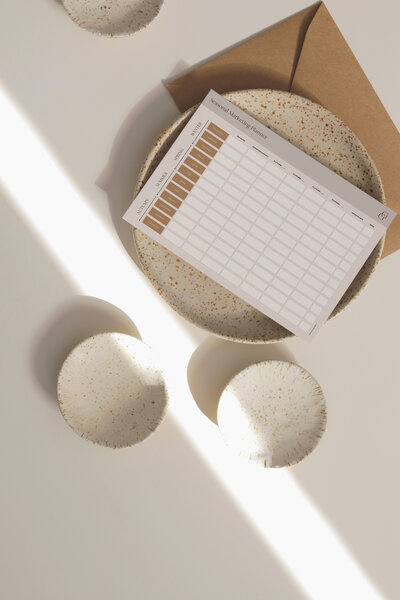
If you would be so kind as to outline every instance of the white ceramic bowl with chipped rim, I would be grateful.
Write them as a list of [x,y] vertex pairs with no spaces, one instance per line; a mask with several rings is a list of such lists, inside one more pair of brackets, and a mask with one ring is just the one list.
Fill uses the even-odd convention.
[[230,380],[220,397],[217,414],[218,425],[224,442],[235,454],[260,466],[277,468],[297,464],[313,451],[319,442],[326,428],[327,413],[325,400],[321,387],[312,375],[303,368],[291,362],[272,360],[253,364],[242,370]]
[[91,336],[78,344],[67,356],[60,370],[57,385],[57,397],[61,413],[69,426],[81,437],[103,446],[114,448],[121,448],[131,446],[145,440],[158,426],[165,416],[169,401],[168,392],[162,371],[159,366],[150,347],[133,336],[114,332],[108,332]]
[[[174,310],[190,322],[211,333],[230,340],[251,343],[272,343],[294,336],[289,331],[248,304],[135,228],[134,239],[139,260],[145,274],[160,294]],[[272,90],[244,90],[225,94],[228,99],[319,161],[385,204],[384,190],[378,171],[364,147],[349,127],[328,110],[309,100],[291,93]],[[192,107],[184,113],[161,134],[148,155],[141,170],[136,188],[135,196],[159,163],[196,109]],[[330,318],[336,316],[354,300],[365,286],[378,263],[382,252],[384,240],[382,238],[332,313]]]
[[81,27],[95,34],[110,37],[121,37],[131,35],[147,27],[158,15],[165,0],[62,0],[62,3],[67,13],[73,21]]

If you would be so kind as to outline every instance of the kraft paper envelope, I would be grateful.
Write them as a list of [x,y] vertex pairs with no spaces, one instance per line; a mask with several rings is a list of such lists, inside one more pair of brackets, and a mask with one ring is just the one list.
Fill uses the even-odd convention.
[[[250,88],[269,88],[291,91],[321,104],[342,119],[354,132],[364,145],[376,164],[383,182],[387,203],[395,212],[400,213],[400,135],[343,37],[324,4],[320,3],[310,7],[252,38],[236,46],[168,84],[167,87],[181,112],[202,100],[211,88],[221,93]],[[400,216],[391,225],[387,234],[383,255],[387,255],[400,248]]]

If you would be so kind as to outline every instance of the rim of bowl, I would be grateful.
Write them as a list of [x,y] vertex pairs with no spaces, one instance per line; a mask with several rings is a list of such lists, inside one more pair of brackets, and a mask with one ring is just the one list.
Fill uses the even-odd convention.
[[89,340],[98,337],[106,335],[124,335],[131,338],[144,345],[152,353],[154,352],[152,347],[140,339],[134,336],[120,332],[114,331],[105,331],[93,335],[87,336],[71,349],[63,361],[57,376],[57,403],[62,416],[64,420],[74,433],[80,437],[96,445],[116,450],[132,447],[147,440],[156,430],[165,418],[170,404],[170,395],[168,386],[166,380],[164,371],[160,366],[159,369],[164,385],[165,406],[160,420],[155,430],[151,432],[144,439],[134,443],[120,446],[113,446],[100,442],[95,442],[84,434],[82,434],[70,423],[65,414],[60,399],[60,376],[65,364],[75,350],[77,348]]
[[[257,462],[247,458],[246,459],[256,466],[263,468],[272,468],[277,469],[290,467],[300,463],[315,450],[326,431],[328,414],[326,397],[322,388],[319,382],[308,370],[294,362],[276,359],[269,359],[271,360],[257,361],[243,368],[231,377],[220,394],[219,401],[234,379],[241,374],[245,374],[249,370],[254,367],[275,363],[283,365],[288,365],[296,367],[301,372],[309,376],[314,380],[320,391],[323,404],[323,417],[322,426],[319,432],[318,439],[315,445],[311,448],[298,460],[281,466],[277,465],[273,465],[266,467]],[[217,425],[225,445],[229,448],[229,445],[226,443],[218,422],[218,416],[219,402],[218,400],[217,415]]]

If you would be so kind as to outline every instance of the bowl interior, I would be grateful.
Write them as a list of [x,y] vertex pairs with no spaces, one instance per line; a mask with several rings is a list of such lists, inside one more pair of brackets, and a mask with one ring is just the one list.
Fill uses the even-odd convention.
[[150,348],[141,341],[129,335],[117,333],[103,333],[88,338],[75,347],[65,360],[58,378],[57,396],[61,412],[68,424],[78,435],[95,443],[113,448],[130,446],[147,438],[156,428],[163,418],[167,407],[168,396],[163,376]]
[[326,424],[326,404],[321,388],[315,379],[304,369],[292,363],[283,361],[266,361],[251,365],[236,375],[228,384],[221,396],[218,407],[218,424],[224,441],[233,452],[264,467],[282,467],[296,464],[313,451],[323,434]]

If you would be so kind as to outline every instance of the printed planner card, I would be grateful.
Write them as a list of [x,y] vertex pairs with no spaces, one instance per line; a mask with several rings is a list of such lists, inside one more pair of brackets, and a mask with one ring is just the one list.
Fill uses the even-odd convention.
[[215,92],[210,91],[123,217],[130,223],[241,298],[300,337],[310,340],[329,316],[395,216],[395,213],[306,154]]

